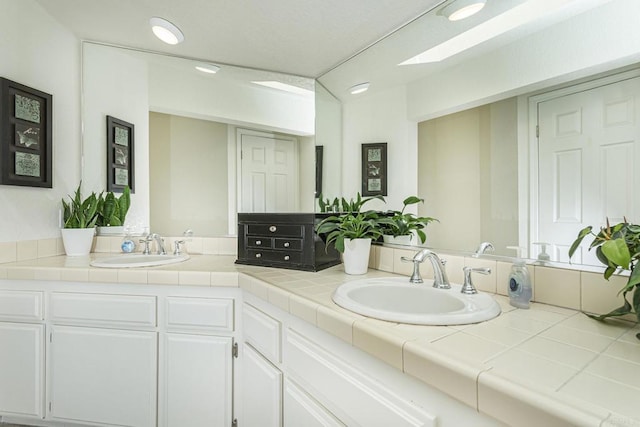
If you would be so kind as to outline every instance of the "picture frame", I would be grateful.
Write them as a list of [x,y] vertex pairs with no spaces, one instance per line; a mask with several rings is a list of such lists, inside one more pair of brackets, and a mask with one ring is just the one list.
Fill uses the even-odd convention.
[[371,143],[369,144],[362,144],[362,168],[361,173],[362,179],[361,194],[364,196],[376,196],[378,195],[387,196],[387,143]]
[[52,95],[36,89],[8,79],[0,77],[0,184],[47,188],[52,188]]
[[315,198],[319,198],[322,193],[322,188],[323,166],[323,146],[318,144],[315,148]]
[[107,114],[107,191],[118,192],[122,192],[126,186],[129,186],[131,193],[135,193],[135,125]]

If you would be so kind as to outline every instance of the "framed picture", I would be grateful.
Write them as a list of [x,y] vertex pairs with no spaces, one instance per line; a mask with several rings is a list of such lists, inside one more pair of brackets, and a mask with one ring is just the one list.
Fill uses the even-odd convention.
[[315,198],[318,198],[322,192],[322,186],[323,164],[323,145],[319,145],[315,147]]
[[125,121],[111,116],[107,116],[107,191],[120,192],[124,190],[125,186],[129,186],[131,193],[134,193],[134,170],[134,125]]
[[362,144],[362,195],[365,196],[387,195],[387,143],[374,143],[370,144]]
[[0,184],[37,187],[52,188],[52,95],[4,78],[0,78]]

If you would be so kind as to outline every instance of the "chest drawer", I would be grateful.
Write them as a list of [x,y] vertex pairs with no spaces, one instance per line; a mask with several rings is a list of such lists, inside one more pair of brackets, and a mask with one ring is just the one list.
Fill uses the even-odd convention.
[[166,325],[168,330],[175,331],[183,330],[190,331],[217,331],[232,332],[234,329],[234,302],[232,299],[212,298],[168,297],[167,296],[165,305],[166,313]]
[[66,293],[53,293],[50,298],[51,318],[54,323],[69,324],[80,324],[94,326],[116,327],[120,326],[137,327],[156,327],[156,296],[143,296],[100,294]]
[[273,241],[271,238],[261,237],[247,237],[247,245],[248,247],[257,248],[272,248],[273,246]]
[[4,290],[0,292],[0,319],[4,319],[18,321],[39,321],[43,320],[43,293],[34,291],[10,291]]
[[293,250],[298,251],[302,250],[303,244],[302,240],[298,239],[291,239],[276,238],[274,241],[274,249]]
[[300,225],[274,224],[249,224],[247,227],[247,234],[250,235],[266,236],[289,237],[303,237],[303,227]]
[[248,253],[249,257],[258,261],[268,262],[291,263],[302,263],[302,254],[299,252],[293,252],[281,251],[267,250],[263,251],[255,249],[257,250],[249,250]]

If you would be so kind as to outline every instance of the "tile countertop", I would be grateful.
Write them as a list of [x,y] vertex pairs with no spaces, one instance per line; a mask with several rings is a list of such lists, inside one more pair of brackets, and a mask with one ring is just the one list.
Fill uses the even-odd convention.
[[502,308],[502,314],[493,320],[477,324],[446,327],[398,324],[364,317],[343,309],[332,302],[331,295],[337,286],[347,281],[371,277],[393,276],[393,274],[370,269],[366,276],[347,276],[339,265],[318,273],[235,265],[233,256],[197,255],[183,263],[151,268],[121,269],[106,269],[89,267],[90,260],[107,254],[92,254],[91,258],[51,257],[34,260],[0,264],[0,279],[30,279],[121,283],[237,286],[300,318],[473,407],[510,425],[525,426],[640,426],[640,342],[635,336],[640,330],[640,326],[626,321],[597,322],[574,310],[534,303],[529,310],[515,309],[508,304],[508,298],[495,295]]

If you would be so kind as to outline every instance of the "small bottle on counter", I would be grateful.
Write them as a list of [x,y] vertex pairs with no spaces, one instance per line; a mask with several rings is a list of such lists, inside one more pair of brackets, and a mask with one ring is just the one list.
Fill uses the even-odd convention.
[[532,296],[532,287],[530,278],[525,261],[521,257],[521,248],[517,247],[508,247],[517,251],[517,259],[513,264],[509,275],[508,292],[510,300],[510,304],[515,307],[528,310]]
[[125,236],[121,244],[121,248],[122,252],[127,253],[131,253],[135,251],[136,247],[136,245],[132,239],[131,234],[129,229],[127,227]]

